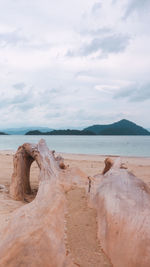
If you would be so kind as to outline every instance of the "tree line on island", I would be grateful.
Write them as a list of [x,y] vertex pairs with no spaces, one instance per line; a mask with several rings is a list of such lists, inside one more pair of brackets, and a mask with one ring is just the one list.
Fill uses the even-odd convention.
[[0,135],[14,134],[37,135],[150,135],[150,132],[142,127],[128,120],[124,119],[117,122],[111,124],[103,125],[95,125],[87,127],[82,130],[70,129],[61,129],[57,130],[51,129],[44,127],[37,127],[37,129],[34,128],[36,127],[31,127],[31,130],[23,128],[16,130],[18,129],[8,129],[6,132],[2,131],[1,130]]

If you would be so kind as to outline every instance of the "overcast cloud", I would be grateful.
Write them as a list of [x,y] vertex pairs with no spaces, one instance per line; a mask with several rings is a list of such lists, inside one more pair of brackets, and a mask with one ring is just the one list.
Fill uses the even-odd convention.
[[0,0],[0,109],[1,113],[0,128],[27,126],[47,126],[51,128],[84,127],[93,124],[110,123],[125,118],[149,128],[150,124],[149,108],[150,104],[150,33],[149,29],[150,21],[150,0],[103,0],[97,1],[85,0],[79,1],[59,0]]

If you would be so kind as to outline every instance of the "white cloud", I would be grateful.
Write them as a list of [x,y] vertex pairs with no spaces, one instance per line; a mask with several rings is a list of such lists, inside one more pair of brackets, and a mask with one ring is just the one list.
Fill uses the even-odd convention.
[[[144,86],[150,83],[149,73],[150,65],[150,40],[149,27],[150,19],[148,15],[149,6],[148,1],[144,0],[144,6],[138,1],[131,0],[115,1],[110,0],[90,2],[90,0],[72,1],[32,0],[28,1],[22,0],[1,0],[0,45],[0,94],[1,128],[5,126],[36,125],[48,126],[52,128],[86,126],[95,123],[111,122],[124,117],[136,121],[146,127],[150,127],[150,118],[146,115],[150,103],[144,99],[149,93],[149,87]],[[131,97],[122,97],[126,88],[136,85],[132,95],[135,101],[131,101]],[[69,50],[74,54],[73,58],[66,56]]]

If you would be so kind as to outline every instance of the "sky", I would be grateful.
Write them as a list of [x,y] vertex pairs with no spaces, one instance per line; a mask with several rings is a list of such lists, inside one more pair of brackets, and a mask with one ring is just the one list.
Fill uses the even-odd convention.
[[0,128],[31,126],[46,126],[52,128],[78,128],[96,124],[102,124],[111,123],[125,118],[150,129],[150,25],[150,0],[142,0],[71,0],[0,0],[0,115]]

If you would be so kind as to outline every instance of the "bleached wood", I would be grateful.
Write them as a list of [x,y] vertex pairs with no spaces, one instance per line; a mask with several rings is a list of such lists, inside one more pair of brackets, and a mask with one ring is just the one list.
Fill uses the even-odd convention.
[[69,267],[73,266],[72,260],[71,260],[69,255],[66,255],[65,240],[65,227],[64,223],[65,217],[64,218],[65,210],[65,199],[63,189],[61,185],[61,176],[63,176],[63,171],[58,165],[63,162],[62,158],[55,158],[54,153],[48,149],[44,140],[41,140],[37,145],[25,144],[19,148],[14,158],[14,169],[10,192],[12,198],[23,200],[26,193],[30,193],[29,176],[30,167],[33,160],[36,160],[40,170],[39,179],[39,188],[35,199],[31,203],[27,204],[13,212],[8,221],[6,221],[4,226],[0,233],[0,266],[15,267],[26,266],[35,267],[65,267],[63,266]]
[[[64,161],[63,161],[62,157],[59,156],[55,157],[55,155],[54,150],[50,152],[46,145],[44,141],[41,141],[38,145],[34,144],[26,143],[19,147],[13,159],[14,171],[13,171],[11,183],[10,188],[10,196],[16,200],[24,200],[26,194],[31,194],[30,179],[30,167],[34,160],[36,161],[38,165],[40,170],[39,181],[43,180],[49,177],[54,171],[53,169],[55,168],[55,173],[59,165],[61,169],[65,169]],[[51,165],[50,163],[51,160]]]
[[107,170],[104,175],[99,175],[95,176],[95,188],[93,188],[93,194],[92,196],[94,205],[97,209],[98,217],[98,234],[102,247],[107,255],[108,255],[114,267],[150,267],[150,187],[141,180],[136,177],[125,169],[122,169],[122,165],[119,159],[115,162],[109,160],[112,164]]

